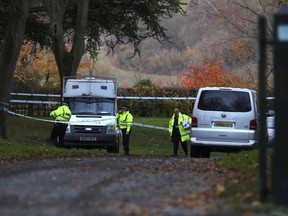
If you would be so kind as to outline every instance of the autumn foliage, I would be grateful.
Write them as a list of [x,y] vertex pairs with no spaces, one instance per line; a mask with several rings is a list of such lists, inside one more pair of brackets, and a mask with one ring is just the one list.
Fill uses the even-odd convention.
[[44,88],[48,90],[53,89],[59,85],[59,78],[58,71],[53,53],[49,50],[43,49],[38,48],[36,49],[32,46],[28,44],[24,44],[21,48],[19,55],[18,60],[15,71],[13,75],[13,81],[14,85],[12,91],[37,91],[37,89]]
[[183,73],[180,77],[180,81],[182,85],[185,89],[188,89],[212,86],[239,87],[256,88],[256,83],[247,79],[248,78],[238,76],[228,72],[224,68],[221,62],[215,59],[211,59],[205,58],[202,62],[202,67],[196,66],[191,66],[188,71]]

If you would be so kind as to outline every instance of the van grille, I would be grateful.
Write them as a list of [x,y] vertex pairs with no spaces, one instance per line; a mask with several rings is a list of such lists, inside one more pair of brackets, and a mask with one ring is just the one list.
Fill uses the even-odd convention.
[[80,126],[75,125],[77,126],[74,126],[74,129],[75,133],[90,134],[100,134],[104,131],[105,127],[101,126],[84,126],[78,125]]

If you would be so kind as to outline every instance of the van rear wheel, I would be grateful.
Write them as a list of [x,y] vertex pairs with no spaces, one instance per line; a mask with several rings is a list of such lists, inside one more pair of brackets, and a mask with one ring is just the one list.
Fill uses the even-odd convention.
[[209,158],[210,156],[210,151],[209,149],[204,147],[196,146],[191,145],[190,150],[190,157],[193,158],[191,157],[198,158]]

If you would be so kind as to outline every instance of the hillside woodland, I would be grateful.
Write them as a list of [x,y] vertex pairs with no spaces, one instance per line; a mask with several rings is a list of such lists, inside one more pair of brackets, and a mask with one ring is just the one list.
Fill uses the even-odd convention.
[[[170,18],[161,21],[166,29],[169,41],[160,42],[154,38],[148,38],[138,45],[136,52],[132,44],[117,45],[113,50],[106,46],[102,46],[96,59],[84,54],[77,73],[81,75],[107,76],[117,78],[119,86],[125,88],[133,86],[143,79],[151,80],[152,84],[161,87],[171,87],[196,88],[209,85],[224,85],[257,88],[258,71],[257,39],[258,29],[257,24],[259,16],[265,16],[267,20],[268,35],[272,35],[273,14],[277,9],[288,1],[266,0],[190,0],[185,7],[185,15],[177,14]],[[59,84],[59,78],[54,57],[50,50],[41,49],[34,58],[30,53],[35,49],[26,44],[22,48],[14,77],[14,91],[33,91],[34,85],[25,85],[27,80],[35,84],[39,82],[41,87],[55,89]],[[268,52],[268,87],[273,90],[273,73],[270,54]]]
[[[160,43],[150,38],[144,41],[139,47],[140,53],[133,58],[130,57],[133,55],[129,46],[125,45],[119,46],[110,59],[113,66],[129,71],[147,74],[176,76],[177,81],[183,80],[183,73],[191,72],[196,67],[204,69],[204,62],[213,61],[221,64],[222,69],[233,77],[244,81],[244,85],[248,83],[249,88],[252,83],[257,84],[258,77],[257,72],[258,61],[257,56],[257,37],[258,29],[257,24],[259,16],[264,15],[267,19],[267,28],[270,35],[272,31],[273,13],[283,4],[288,1],[266,0],[191,0],[186,9],[186,16],[176,15],[171,19],[163,21],[170,37],[170,42]],[[270,61],[268,65],[269,88],[273,88],[272,82],[274,78]],[[170,85],[181,85],[184,83],[176,82]],[[154,84],[161,85],[158,80],[154,80]],[[207,85],[205,82],[201,85]],[[208,75],[205,79],[209,79]],[[193,87],[200,87],[194,85]]]

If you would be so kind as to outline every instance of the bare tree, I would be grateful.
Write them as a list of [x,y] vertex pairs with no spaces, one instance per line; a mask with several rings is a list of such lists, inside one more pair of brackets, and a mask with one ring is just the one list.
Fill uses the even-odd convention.
[[[273,14],[279,7],[288,2],[287,0],[278,1],[272,0],[222,0],[221,2],[216,0],[204,0],[198,2],[198,10],[202,12],[202,17],[215,17],[212,19],[208,19],[211,23],[203,35],[203,39],[207,42],[204,43],[198,42],[198,47],[201,47],[201,44],[205,46],[210,55],[214,53],[214,56],[220,57],[230,69],[236,73],[240,73],[254,80],[257,80],[257,46],[256,48],[258,33],[258,16],[265,16],[267,21],[267,27],[268,35],[271,39],[273,30]],[[273,65],[271,55],[272,49],[268,49],[268,79],[272,84],[273,74]],[[240,58],[244,51],[248,54]],[[218,31],[223,31],[225,30],[226,34],[221,33]],[[210,31],[214,31],[213,35]]]
[[0,100],[2,109],[0,109],[0,138],[7,138],[7,130],[6,126],[7,116],[7,112],[4,111],[3,107],[6,108],[5,105],[9,103],[10,91],[13,74],[15,69],[21,46],[23,42],[25,26],[28,12],[28,4],[29,0],[12,0],[11,9],[8,26],[7,26],[2,49],[0,55]]

